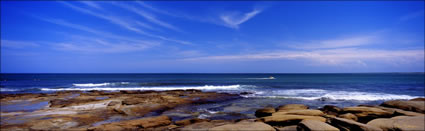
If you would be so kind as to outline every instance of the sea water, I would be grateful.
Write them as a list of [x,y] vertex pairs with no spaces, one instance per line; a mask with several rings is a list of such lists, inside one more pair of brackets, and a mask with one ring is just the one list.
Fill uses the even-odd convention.
[[[342,107],[353,106],[360,104],[364,104],[377,105],[386,100],[405,99],[410,99],[418,97],[424,97],[424,73],[338,73],[334,74],[318,73],[316,74],[1,74],[1,93],[5,94],[14,93],[49,93],[57,91],[76,90],[84,91],[97,90],[109,91],[130,90],[155,90],[162,91],[166,90],[189,89],[196,89],[204,91],[208,91],[232,93],[236,94],[243,93],[242,98],[233,100],[216,103],[186,107],[180,107],[200,112],[207,117],[217,112],[238,112],[244,114],[252,114],[256,109],[267,106],[277,106],[285,104],[295,103],[306,104],[313,108],[318,108],[324,105],[334,105]],[[178,109],[164,113],[176,113]]]

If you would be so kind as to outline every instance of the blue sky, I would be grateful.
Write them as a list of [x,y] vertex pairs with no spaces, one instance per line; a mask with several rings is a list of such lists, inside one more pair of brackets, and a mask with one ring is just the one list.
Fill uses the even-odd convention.
[[145,1],[100,1],[96,2],[84,1],[65,2],[59,1],[33,1],[23,2],[1,1],[1,72],[6,73],[311,73],[364,72],[424,72],[424,1],[408,2],[395,1],[365,2],[284,1],[280,2],[276,1],[224,2],[219,1],[201,2],[192,1],[180,2],[165,1],[161,2]]

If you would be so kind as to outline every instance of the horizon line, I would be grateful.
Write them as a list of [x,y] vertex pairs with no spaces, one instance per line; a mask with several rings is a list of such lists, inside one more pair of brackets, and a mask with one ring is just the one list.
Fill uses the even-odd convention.
[[139,73],[141,72],[133,73],[110,73],[104,72],[102,73],[0,73],[1,74],[425,74],[425,72],[327,72],[329,73],[323,72],[317,72],[293,73],[285,73],[281,72],[275,73],[259,72],[255,73],[238,73],[232,72],[226,73],[222,72],[218,73],[209,73],[191,72],[185,72],[187,73],[181,72],[174,72],[162,73],[158,72],[154,73]]

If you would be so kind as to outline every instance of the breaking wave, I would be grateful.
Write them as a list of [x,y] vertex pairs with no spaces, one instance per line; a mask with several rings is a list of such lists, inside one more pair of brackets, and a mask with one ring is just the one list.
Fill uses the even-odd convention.
[[348,100],[369,101],[383,100],[406,99],[411,99],[416,98],[419,96],[401,95],[397,94],[377,93],[370,92],[350,91],[335,91],[319,89],[291,89],[287,90],[267,91],[259,91],[254,93],[254,94],[247,95],[244,97],[248,97],[271,98],[284,98],[293,99],[316,100]]
[[191,86],[173,87],[103,87],[85,88],[43,88],[40,90],[45,91],[58,91],[77,90],[85,91],[96,90],[110,91],[123,90],[186,90],[190,89],[205,90],[236,90],[240,88],[242,86],[240,85],[232,85],[218,86],[210,85],[207,85],[203,86]]
[[100,83],[96,84],[92,83],[86,83],[84,84],[73,84],[73,86],[82,87],[91,87],[104,86],[111,85],[111,83]]

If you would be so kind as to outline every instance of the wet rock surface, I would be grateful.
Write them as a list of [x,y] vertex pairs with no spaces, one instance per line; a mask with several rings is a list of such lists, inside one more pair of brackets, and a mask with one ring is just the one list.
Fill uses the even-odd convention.
[[[76,91],[67,91],[48,94],[16,94],[0,95],[2,107],[12,107],[18,103],[24,103],[23,109],[15,110],[2,110],[0,128],[4,130],[107,130],[115,131],[124,130],[206,130],[248,130],[275,131],[301,130],[305,131],[338,130],[346,131],[351,130],[377,131],[382,130],[424,130],[425,115],[423,111],[425,98],[418,98],[410,100],[396,100],[383,102],[380,106],[363,105],[341,108],[336,106],[328,105],[318,109],[312,108],[302,104],[287,104],[276,107],[266,106],[259,109],[242,107],[232,101],[241,98],[238,94],[234,94],[210,92],[204,92],[197,90],[175,90],[171,91],[125,91],[115,92],[93,91],[86,92]],[[207,104],[212,104],[223,101],[231,103],[215,108],[221,110],[191,110],[185,107],[197,107]],[[30,110],[24,108],[29,105],[39,105],[41,106]],[[253,110],[250,115],[240,113]],[[238,119],[226,119],[230,116]],[[215,116],[205,118],[209,114]],[[36,103],[46,103],[40,105]]]

